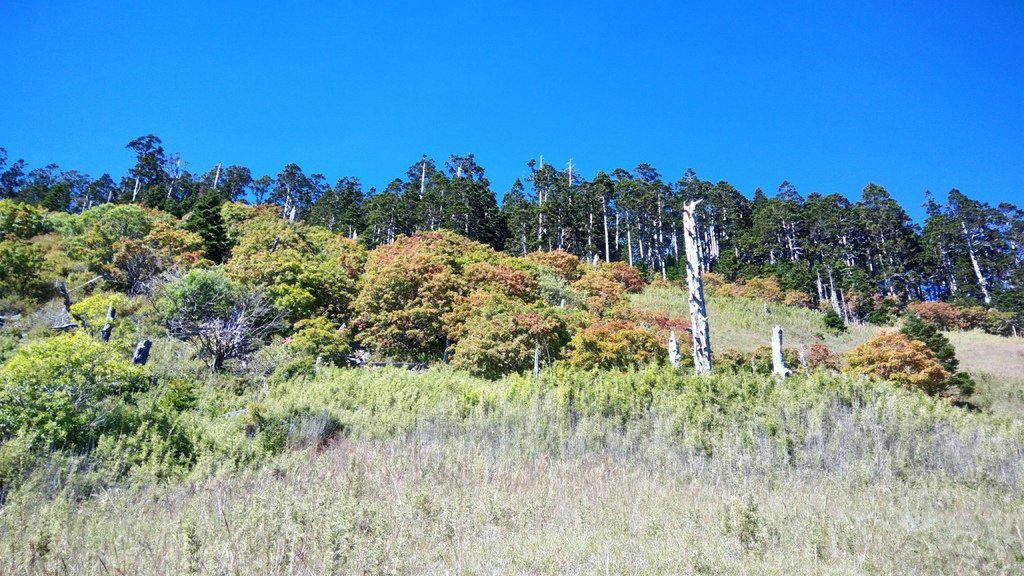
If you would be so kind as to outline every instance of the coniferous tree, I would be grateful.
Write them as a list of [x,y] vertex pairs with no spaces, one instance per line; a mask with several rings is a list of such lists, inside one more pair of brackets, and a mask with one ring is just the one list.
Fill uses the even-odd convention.
[[231,245],[221,213],[221,206],[225,200],[212,189],[201,197],[192,207],[191,213],[185,221],[184,228],[189,231],[194,232],[203,238],[206,257],[216,263],[221,263],[225,261],[230,253]]

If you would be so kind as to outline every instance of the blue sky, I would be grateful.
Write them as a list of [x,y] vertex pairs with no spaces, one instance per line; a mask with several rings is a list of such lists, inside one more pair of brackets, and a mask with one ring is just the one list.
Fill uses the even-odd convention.
[[0,19],[0,145],[35,168],[50,162],[92,174],[122,175],[134,159],[123,146],[138,135],[157,134],[168,152],[179,152],[196,174],[218,163],[248,165],[255,175],[276,174],[291,161],[332,181],[349,174],[380,188],[426,154],[441,163],[451,153],[475,153],[499,196],[528,171],[526,161],[540,156],[561,167],[571,158],[584,175],[649,162],[673,182],[690,166],[704,179],[727,180],[749,197],[758,186],[773,194],[784,178],[805,194],[839,192],[855,198],[869,181],[884,185],[919,221],[926,188],[943,198],[952,186],[984,201],[1024,203],[1024,7],[1020,1],[935,2],[765,3],[603,2],[444,2],[313,2],[245,7],[214,2],[132,3],[7,1]]

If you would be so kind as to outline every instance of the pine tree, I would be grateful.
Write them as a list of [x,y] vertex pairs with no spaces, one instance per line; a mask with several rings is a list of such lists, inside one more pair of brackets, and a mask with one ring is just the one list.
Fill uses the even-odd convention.
[[185,220],[184,228],[203,237],[206,257],[217,263],[223,263],[230,253],[231,245],[220,210],[224,200],[216,192],[211,190],[205,194],[194,204],[190,216]]

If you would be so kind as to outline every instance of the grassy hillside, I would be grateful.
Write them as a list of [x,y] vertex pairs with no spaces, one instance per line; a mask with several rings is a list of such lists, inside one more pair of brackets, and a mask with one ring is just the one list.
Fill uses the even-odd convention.
[[1024,428],[1019,424],[957,409],[941,400],[846,376],[802,376],[782,382],[752,374],[702,378],[663,368],[623,373],[554,370],[538,380],[519,376],[492,382],[441,368],[425,372],[324,369],[317,376],[276,382],[241,414],[232,403],[206,407],[204,421],[224,444],[250,443],[269,454],[259,466],[212,468],[205,464],[177,482],[114,484],[81,499],[79,480],[89,481],[90,468],[57,463],[10,497],[0,516],[0,573],[306,574],[311,573],[778,573],[1002,573],[1024,571],[1024,543],[1015,527],[1024,524]]
[[971,374],[977,383],[977,390],[972,400],[984,409],[998,415],[1024,420],[1024,339],[999,337],[975,331],[968,332],[948,332],[944,333],[956,349],[961,368]]
[[[784,345],[797,347],[818,342],[826,344],[833,351],[844,352],[877,334],[880,329],[869,325],[851,325],[845,333],[837,335],[824,328],[821,313],[809,309],[786,306],[782,304],[769,304],[766,314],[763,301],[747,298],[710,296],[707,303],[713,350],[734,350],[751,352],[760,346],[770,345],[771,331],[776,324],[784,327]],[[680,289],[668,287],[649,287],[644,292],[631,296],[632,304],[637,307],[663,313],[688,316],[689,312],[686,292]]]
[[[835,352],[847,352],[858,344],[875,336],[883,329],[869,324],[850,325],[845,333],[837,334],[824,329],[821,313],[807,309],[770,303],[766,314],[763,302],[756,299],[712,296],[707,299],[713,351],[736,350],[752,353],[757,347],[769,345],[772,327],[777,324],[784,327],[784,345],[795,347],[821,342]],[[990,335],[977,330],[961,332],[943,332],[956,349],[961,369],[971,375],[977,383],[976,393],[969,399],[983,409],[997,415],[1017,419],[1024,419],[1024,339]],[[631,302],[638,308],[678,315],[688,315],[687,295],[682,289],[667,287],[649,287],[643,293],[632,295]]]
[[853,482],[836,475],[722,476],[652,466],[633,457],[615,458],[597,454],[558,458],[533,458],[478,450],[473,444],[416,437],[386,441],[340,441],[324,451],[283,457],[264,468],[229,478],[107,494],[82,502],[40,499],[8,507],[2,520],[4,532],[0,568],[4,573],[143,574],[800,574],[1009,574],[1024,571],[1018,527],[1024,524],[1024,500],[1019,492],[1008,492],[988,484],[966,485],[936,480]]

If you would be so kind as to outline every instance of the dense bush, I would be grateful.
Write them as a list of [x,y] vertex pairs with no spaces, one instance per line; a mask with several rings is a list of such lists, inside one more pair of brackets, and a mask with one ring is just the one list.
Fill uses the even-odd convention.
[[248,210],[252,217],[232,224],[229,228],[236,243],[224,268],[232,278],[248,286],[266,288],[278,307],[287,311],[292,318],[299,319],[317,316],[327,316],[340,322],[349,318],[351,304],[357,293],[357,283],[366,259],[366,252],[358,243],[318,227],[289,223],[271,214],[258,210]]
[[1017,320],[1015,315],[1011,312],[1005,312],[994,309],[987,310],[979,306],[955,306],[946,302],[930,301],[908,303],[907,310],[911,315],[922,319],[944,331],[981,329],[990,334],[1005,336],[1011,335]]
[[905,322],[900,332],[912,340],[924,343],[935,356],[937,360],[950,375],[945,388],[963,395],[969,395],[974,389],[974,384],[969,375],[957,372],[959,362],[956,356],[955,349],[948,339],[939,332],[936,326],[918,317],[910,317]]
[[575,334],[569,343],[566,355],[570,365],[583,368],[622,369],[643,367],[652,364],[664,364],[668,361],[666,345],[651,332],[624,320],[613,319],[609,320],[595,320],[591,325]]
[[911,340],[900,332],[884,332],[878,336],[859,345],[847,355],[847,369],[858,374],[877,376],[910,388],[919,389],[931,395],[943,391],[945,382],[951,374],[941,365],[927,345],[917,340]]
[[527,260],[540,266],[551,270],[568,283],[576,282],[585,271],[586,267],[582,260],[574,255],[562,250],[553,250],[545,252],[540,251],[529,253],[526,257]]
[[561,349],[568,340],[571,319],[566,311],[541,304],[528,304],[497,294],[478,292],[465,303],[472,311],[464,322],[451,330],[455,343],[451,349],[450,359],[452,366],[477,376],[495,378],[511,373],[529,369],[533,364],[536,350],[540,349],[544,363],[557,358]]
[[843,319],[835,310],[830,308],[831,309],[826,310],[823,316],[823,324],[826,329],[838,334],[846,332],[847,328]]
[[0,437],[8,438],[22,431],[31,431],[40,444],[69,447],[85,446],[95,440],[113,409],[119,396],[144,388],[147,382],[142,369],[116,357],[108,348],[82,333],[57,336],[23,346],[0,370]]
[[320,317],[301,320],[293,325],[294,332],[290,340],[290,345],[303,353],[325,363],[340,366],[345,365],[352,348],[352,338],[348,329],[337,326],[325,318]]
[[0,292],[4,295],[32,295],[40,288],[41,281],[39,271],[43,261],[43,255],[37,246],[25,241],[14,239],[4,239],[0,235]]
[[571,285],[574,290],[584,295],[586,308],[596,315],[604,314],[616,308],[624,306],[626,302],[626,287],[616,279],[611,271],[598,269],[588,271]]
[[5,199],[0,199],[0,241],[8,236],[18,239],[26,240],[49,231],[45,218],[45,211],[38,207]]
[[366,264],[366,269],[359,282],[359,294],[353,304],[358,341],[384,356],[406,359],[438,359],[442,357],[447,337],[442,318],[453,310],[460,299],[469,295],[469,283],[463,273],[465,267],[476,262],[495,262],[499,256],[490,248],[447,231],[440,231],[399,238],[393,244],[382,246],[372,251]]

